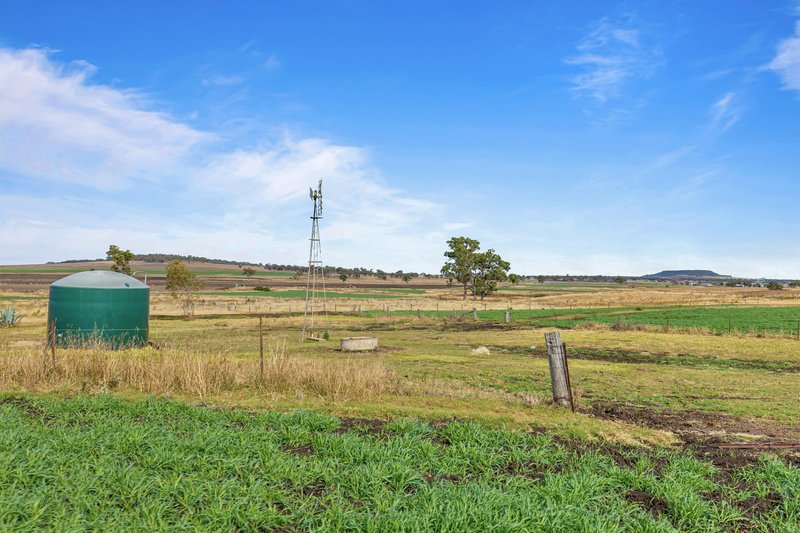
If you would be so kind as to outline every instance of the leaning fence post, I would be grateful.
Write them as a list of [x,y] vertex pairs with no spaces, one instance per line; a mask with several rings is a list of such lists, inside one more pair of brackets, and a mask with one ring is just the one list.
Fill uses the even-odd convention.
[[553,396],[553,401],[563,407],[570,407],[574,412],[574,405],[572,397],[566,354],[566,348],[561,339],[559,331],[558,332],[545,333],[545,338],[548,356]]

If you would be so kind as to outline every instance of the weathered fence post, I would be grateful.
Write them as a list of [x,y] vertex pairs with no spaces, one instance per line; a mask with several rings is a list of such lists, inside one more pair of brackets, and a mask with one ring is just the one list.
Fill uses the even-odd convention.
[[510,315],[510,311],[506,310],[504,316],[504,322],[506,323],[510,323],[511,321]]
[[545,333],[545,338],[549,362],[553,396],[553,401],[563,407],[570,407],[574,412],[574,406],[569,376],[566,352],[566,348],[561,339],[559,331],[558,332]]
[[260,342],[259,351],[260,375],[263,382],[264,376],[264,353],[263,330],[263,320],[262,316],[259,316],[259,338]]
[[51,359],[51,363],[54,369],[56,361],[56,332],[55,321],[50,322],[50,337]]
[[474,320],[478,320],[477,310],[478,309],[474,308],[472,310],[472,316]]

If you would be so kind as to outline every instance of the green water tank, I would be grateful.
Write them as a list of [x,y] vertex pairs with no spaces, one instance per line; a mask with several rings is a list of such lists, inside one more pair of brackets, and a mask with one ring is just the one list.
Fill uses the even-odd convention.
[[149,287],[133,277],[118,272],[97,270],[81,272],[67,276],[51,284],[48,311],[48,341],[55,337],[57,346],[69,347],[83,344],[92,339],[99,339],[105,344],[114,348],[143,346],[147,344],[149,325]]

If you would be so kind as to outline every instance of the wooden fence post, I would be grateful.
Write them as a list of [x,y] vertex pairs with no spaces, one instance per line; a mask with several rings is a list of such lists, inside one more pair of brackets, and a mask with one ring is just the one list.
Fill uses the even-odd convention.
[[478,320],[477,310],[478,309],[474,308],[472,310],[472,316],[474,320]]
[[259,350],[260,375],[263,382],[264,374],[264,353],[263,330],[263,320],[262,316],[259,316],[259,339],[260,343]]
[[511,321],[510,315],[510,311],[506,310],[504,316],[504,322],[506,323],[510,323]]
[[553,401],[561,406],[571,408],[574,412],[574,406],[570,382],[566,352],[566,348],[561,339],[559,331],[558,332],[545,333],[545,338],[548,356],[553,396]]
[[52,321],[50,327],[50,336],[51,358],[51,363],[55,368],[56,358],[56,332],[55,321]]

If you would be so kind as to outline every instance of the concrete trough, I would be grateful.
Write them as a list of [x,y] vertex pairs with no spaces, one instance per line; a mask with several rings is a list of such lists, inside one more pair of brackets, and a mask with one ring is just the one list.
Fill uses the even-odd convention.
[[375,337],[350,337],[340,339],[340,349],[343,351],[353,352],[354,351],[375,351],[378,347],[378,339]]

